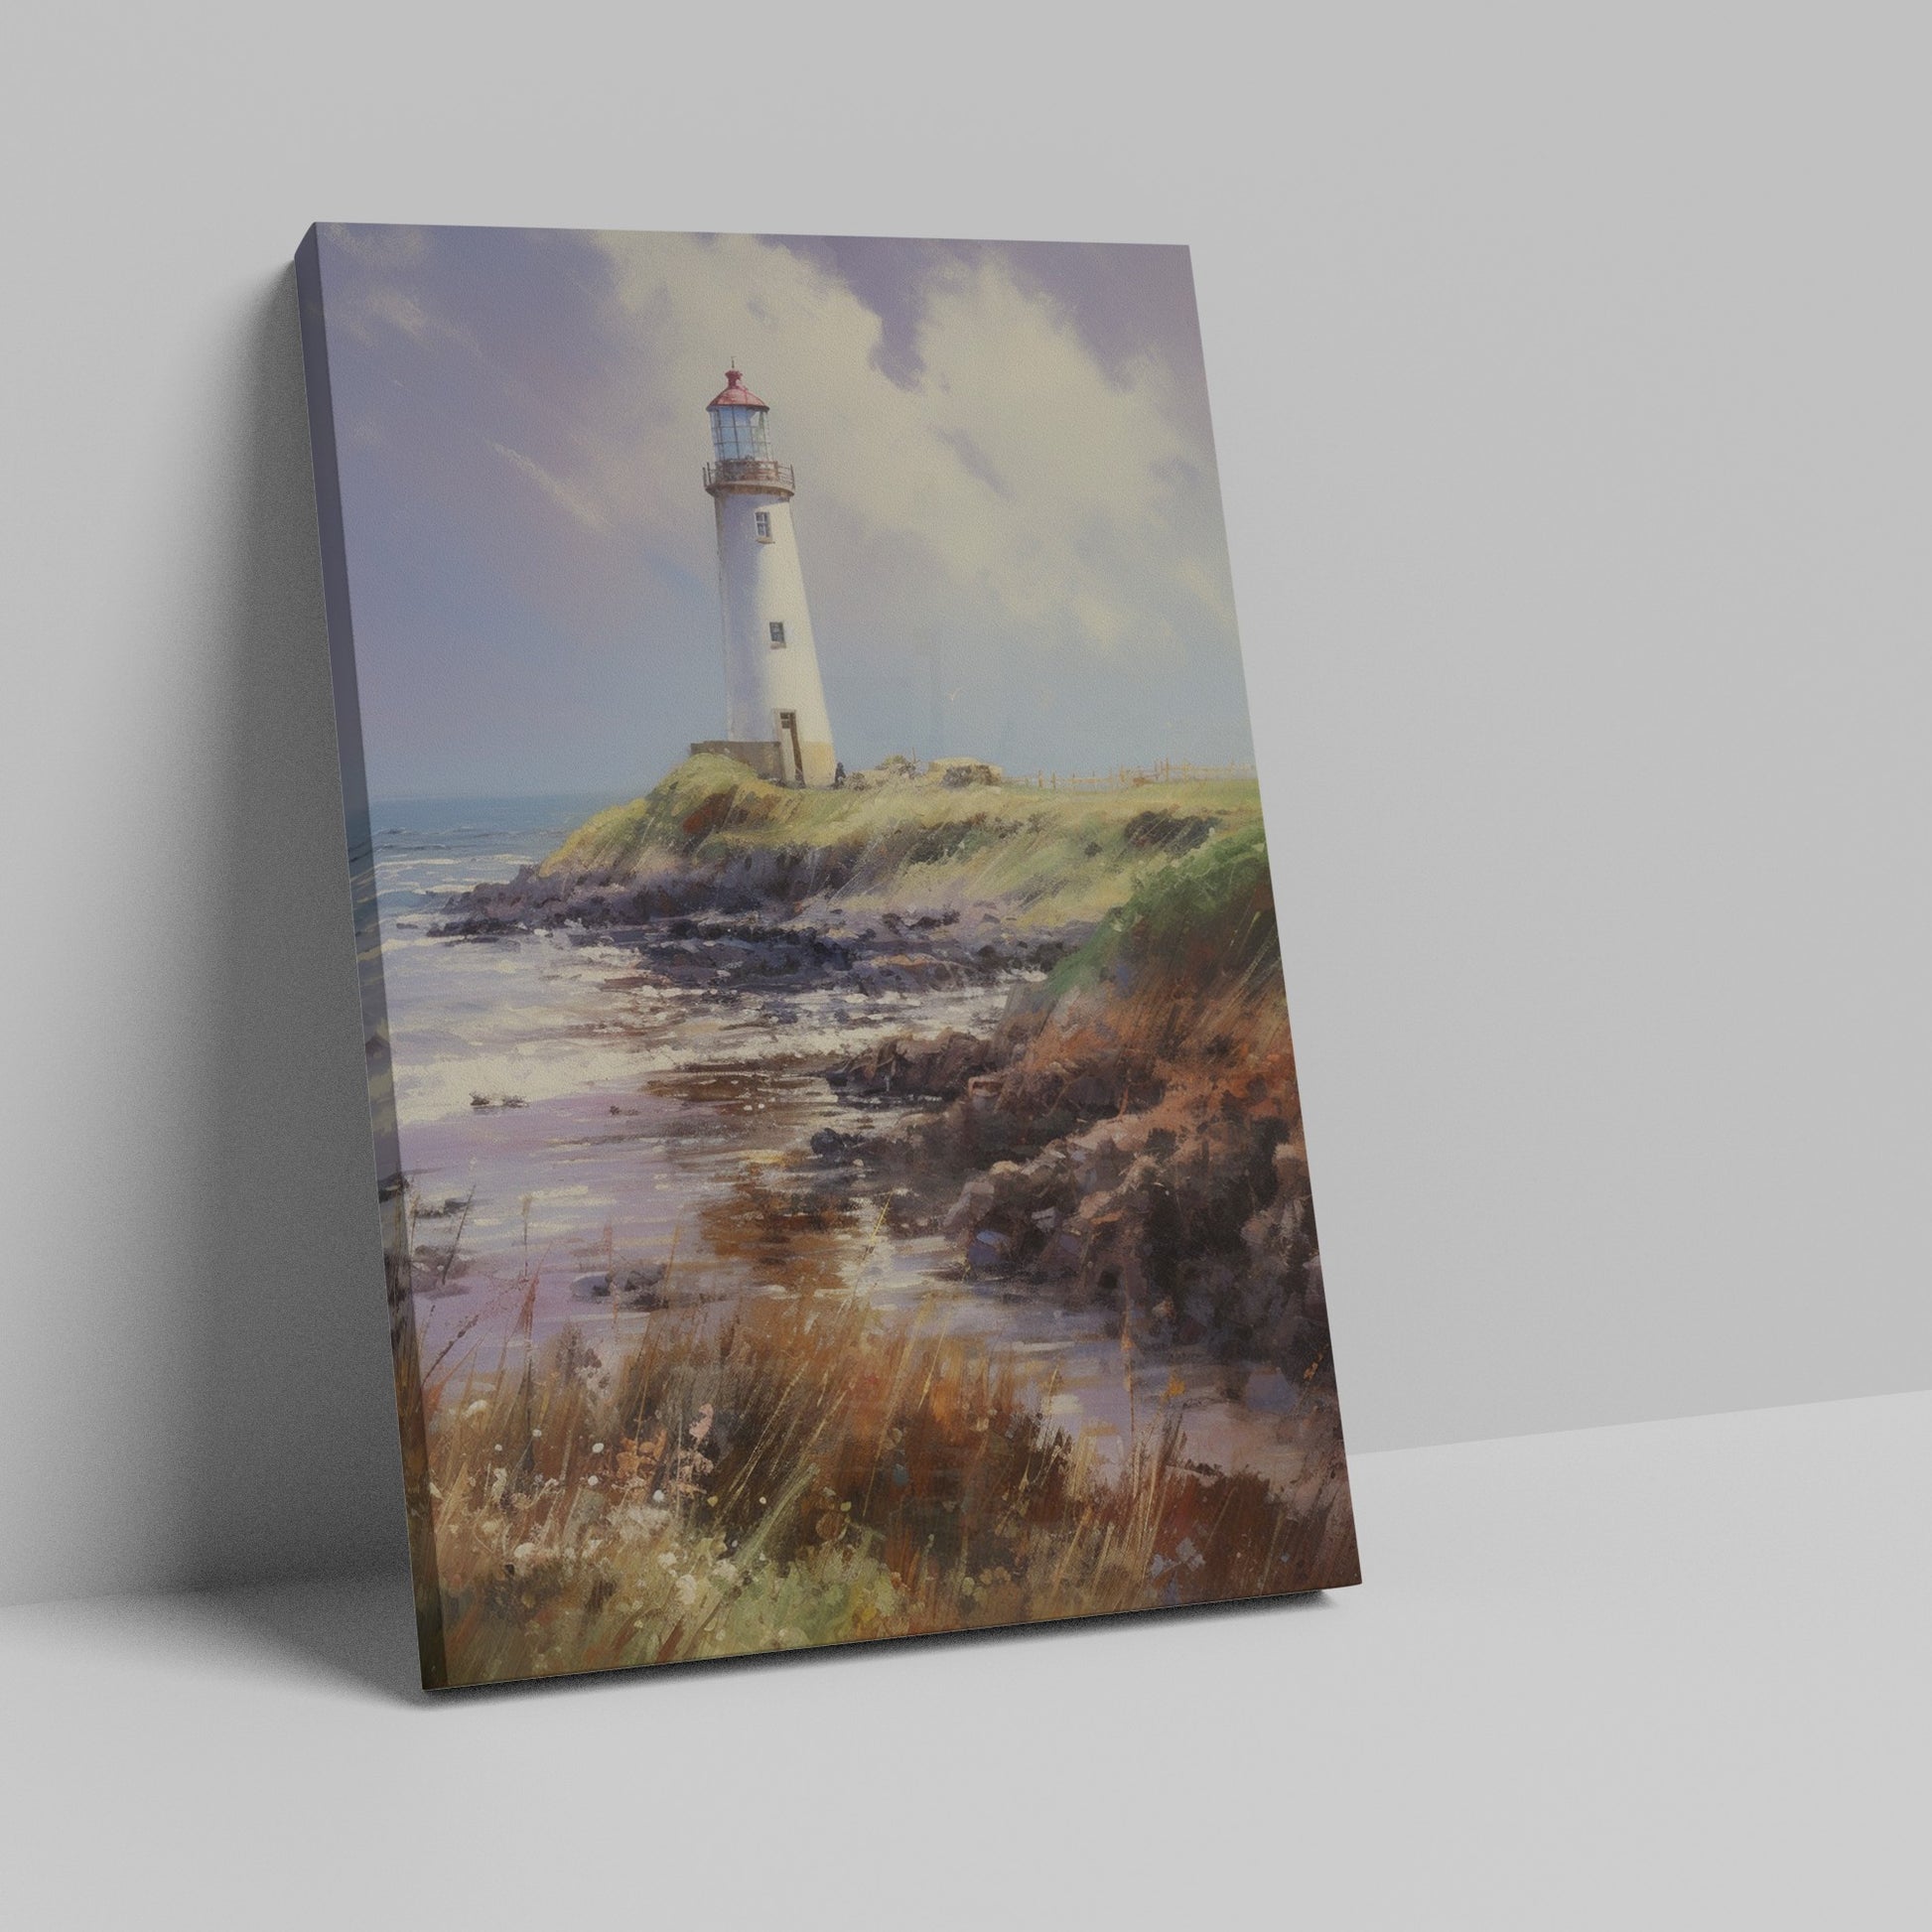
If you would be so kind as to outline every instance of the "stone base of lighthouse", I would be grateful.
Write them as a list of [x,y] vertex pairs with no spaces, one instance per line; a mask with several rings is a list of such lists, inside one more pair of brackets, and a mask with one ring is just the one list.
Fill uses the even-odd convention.
[[784,783],[785,773],[778,742],[716,740],[695,742],[690,745],[690,753],[693,757],[710,755],[730,758],[749,767],[759,777],[772,783]]
[[767,741],[720,740],[694,742],[690,746],[691,756],[710,755],[729,757],[749,767],[758,776],[773,784],[803,784],[809,787],[831,786],[836,778],[837,759],[832,743],[797,740],[795,749],[788,731],[784,737]]
[[700,738],[692,748],[692,758],[732,758],[750,768],[769,784],[831,784],[839,774],[839,757],[828,744],[813,744],[809,738],[794,739],[789,732],[780,738]]

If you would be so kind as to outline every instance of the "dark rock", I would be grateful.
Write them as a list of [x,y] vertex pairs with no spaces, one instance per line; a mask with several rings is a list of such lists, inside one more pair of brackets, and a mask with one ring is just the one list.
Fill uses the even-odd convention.
[[999,1275],[1011,1272],[1014,1261],[1014,1244],[1009,1236],[992,1229],[982,1229],[974,1234],[967,1248],[966,1261],[969,1271],[982,1275]]
[[1122,828],[1128,842],[1140,849],[1159,851],[1176,857],[1196,848],[1211,836],[1216,822],[1211,816],[1183,815],[1162,810],[1150,810],[1139,813]]
[[662,1288],[668,1271],[665,1262],[652,1262],[636,1265],[626,1270],[616,1280],[615,1291],[624,1306],[634,1310],[655,1310],[665,1306]]
[[856,1057],[826,1070],[827,1082],[850,1097],[923,1098],[953,1100],[965,1093],[971,1081],[994,1070],[994,1055],[989,1043],[963,1032],[951,1031],[932,1038],[898,1036],[879,1043]]

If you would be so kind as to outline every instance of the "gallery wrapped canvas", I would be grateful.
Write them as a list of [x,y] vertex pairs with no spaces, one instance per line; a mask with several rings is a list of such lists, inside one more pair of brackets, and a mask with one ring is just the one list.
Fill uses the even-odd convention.
[[1356,1581],[1357,1560],[1268,852],[1253,759],[1187,254],[1173,247],[319,226],[297,257],[391,1331],[425,1683],[465,1685],[1303,1592]]

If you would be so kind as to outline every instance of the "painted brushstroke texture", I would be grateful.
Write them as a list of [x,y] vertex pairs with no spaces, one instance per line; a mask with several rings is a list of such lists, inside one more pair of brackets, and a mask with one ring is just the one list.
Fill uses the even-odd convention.
[[[426,1684],[464,1685],[1292,1593],[1359,1577],[1269,855],[1251,758],[1184,253],[1173,250],[327,228],[300,262],[396,1381]],[[713,751],[720,701],[702,400],[730,354],[782,396],[840,764],[835,785],[804,790]]]

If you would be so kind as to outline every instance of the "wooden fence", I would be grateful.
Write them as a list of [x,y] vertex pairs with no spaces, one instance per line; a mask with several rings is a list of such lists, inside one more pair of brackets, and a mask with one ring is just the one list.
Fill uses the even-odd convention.
[[1146,785],[1254,779],[1256,771],[1251,763],[1207,765],[1165,759],[1147,767],[1121,767],[1088,773],[1057,773],[1041,771],[1011,776],[1008,781],[1045,790],[1108,791]]

